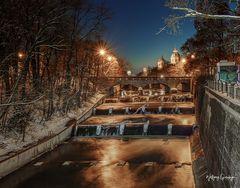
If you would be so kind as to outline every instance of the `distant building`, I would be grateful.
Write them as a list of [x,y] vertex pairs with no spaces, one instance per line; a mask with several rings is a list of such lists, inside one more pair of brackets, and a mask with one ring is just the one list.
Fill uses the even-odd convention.
[[175,65],[176,64],[180,63],[181,57],[177,49],[175,48],[174,47],[171,57],[171,64]]
[[[181,63],[181,57],[177,49],[175,48],[174,47],[171,57],[170,62],[164,59],[163,56],[157,61],[156,66],[151,69],[148,70],[148,75],[153,76],[159,76],[157,77],[166,76],[182,76],[186,75],[184,68],[184,63]],[[143,74],[144,76],[144,72],[143,70]]]
[[163,57],[164,56],[162,56],[157,63],[157,68],[158,70],[162,70],[163,69],[166,62]]
[[148,76],[148,68],[144,67],[143,70],[143,76]]

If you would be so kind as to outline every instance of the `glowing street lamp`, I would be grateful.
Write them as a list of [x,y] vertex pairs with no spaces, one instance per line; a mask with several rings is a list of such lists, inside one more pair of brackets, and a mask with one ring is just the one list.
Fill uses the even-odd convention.
[[195,55],[193,53],[191,56],[191,59],[195,59]]
[[22,59],[24,56],[24,54],[20,52],[18,54],[19,59]]
[[127,72],[128,77],[129,76],[131,76],[131,71],[129,69]]
[[99,55],[104,56],[106,54],[106,50],[104,49],[100,49],[99,51]]
[[109,62],[113,60],[113,57],[112,56],[108,56],[107,59]]
[[186,58],[182,58],[181,62],[184,63],[188,62],[187,61]]

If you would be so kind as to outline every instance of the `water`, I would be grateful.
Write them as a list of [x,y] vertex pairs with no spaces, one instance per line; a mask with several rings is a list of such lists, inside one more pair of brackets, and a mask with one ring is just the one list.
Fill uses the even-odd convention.
[[126,107],[125,112],[125,114],[130,114],[129,107]]
[[[158,97],[163,103],[126,103],[123,108],[119,102],[115,107],[111,104],[107,105],[107,108],[100,110],[97,108],[93,108],[93,116],[86,121],[90,122],[77,126],[72,133],[75,138],[43,156],[16,172],[1,180],[0,181],[0,187],[7,188],[82,188],[80,187],[95,188],[130,188],[134,187],[145,188],[165,187],[172,188],[179,187],[190,188],[194,187],[194,182],[192,173],[190,144],[189,139],[185,137],[192,135],[192,127],[189,123],[192,115],[182,115],[185,114],[192,114],[191,105],[186,105],[188,109],[184,111],[182,106],[176,103],[170,105],[163,102],[167,100],[164,96]],[[123,97],[127,95],[126,90],[120,93]],[[133,139],[134,136],[140,138],[142,139]],[[177,139],[178,135],[182,139]],[[187,123],[183,123],[184,119]]]
[[124,123],[121,123],[119,127],[119,135],[123,135],[124,131],[125,125]]
[[[68,143],[64,144],[29,164],[23,168],[5,178],[0,180],[0,188],[113,188],[131,188],[135,187],[144,188],[157,188],[161,187],[176,188],[180,186],[186,188],[190,188],[194,187],[194,180],[192,170],[189,139],[171,139],[167,140],[157,139],[129,139],[127,142],[119,139],[81,139],[72,140]],[[182,167],[178,168],[176,166],[180,163]],[[33,164],[43,164],[36,166]]]
[[97,125],[96,131],[96,135],[99,136],[101,135],[102,126],[101,125]]
[[162,113],[162,107],[160,105],[158,108],[158,112],[159,114]]
[[193,130],[192,126],[187,125],[183,126],[170,124],[164,125],[153,125],[149,123],[149,120],[146,121],[137,123],[123,122],[119,124],[105,125],[90,125],[88,126],[84,125],[84,126],[80,125],[76,127],[75,133],[74,136],[89,137],[104,137],[115,136],[119,137],[128,135],[137,136],[146,136],[157,135],[162,136],[160,135],[177,136],[189,136],[192,134],[192,130]]
[[123,106],[121,109],[121,107],[113,109],[114,108],[108,109],[97,109],[93,110],[93,115],[99,115],[97,116],[104,115],[119,115],[123,114],[127,115],[136,114],[194,114],[194,108],[192,107],[187,107],[183,108],[177,107],[167,107],[159,106],[157,107],[141,106],[137,108],[136,107],[132,108],[133,107],[127,107]]
[[147,135],[148,134],[149,120],[148,121],[144,123],[143,128],[143,135]]

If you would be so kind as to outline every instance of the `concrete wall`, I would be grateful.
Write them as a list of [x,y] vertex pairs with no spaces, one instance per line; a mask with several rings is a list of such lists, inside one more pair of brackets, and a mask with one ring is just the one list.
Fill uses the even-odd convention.
[[15,155],[3,160],[4,161],[0,161],[0,177],[3,177],[12,172],[25,165],[36,158],[45,153],[53,149],[65,140],[69,138],[70,138],[72,127],[68,127],[58,134],[47,140],[45,140],[40,143],[20,152],[16,154]]
[[237,101],[233,101],[221,94],[206,88],[203,103],[201,114],[200,129],[200,134],[201,140],[205,155],[209,175],[220,176],[220,177],[231,176],[236,177],[233,181],[227,180],[218,180],[212,181],[213,187],[218,188],[240,188],[240,103],[236,104]]
[[93,111],[94,108],[98,106],[104,102],[106,96],[104,96],[100,99],[90,108],[80,117],[77,119],[77,124],[78,124],[84,121],[92,115]]

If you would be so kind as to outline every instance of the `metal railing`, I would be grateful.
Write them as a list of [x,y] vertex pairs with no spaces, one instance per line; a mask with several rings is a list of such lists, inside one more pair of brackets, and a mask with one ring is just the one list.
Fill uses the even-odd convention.
[[208,87],[213,90],[223,93],[230,97],[234,99],[236,99],[240,100],[240,85],[236,84],[233,84],[225,82],[221,80],[208,80]]

